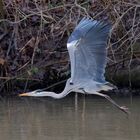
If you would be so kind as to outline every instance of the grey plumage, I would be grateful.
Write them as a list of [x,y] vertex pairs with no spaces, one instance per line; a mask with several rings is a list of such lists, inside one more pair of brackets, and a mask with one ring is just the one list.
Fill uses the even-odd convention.
[[[72,79],[73,83],[75,81],[79,81],[79,79],[84,78],[93,79],[93,80],[98,82],[105,83],[106,82],[104,76],[105,69],[106,63],[106,58],[107,50],[106,52],[107,40],[110,28],[111,27],[110,24],[103,22],[99,22],[95,20],[94,21],[86,18],[85,18],[81,20],[81,21],[77,26],[71,35],[68,40],[68,48],[70,56],[73,49],[74,57],[76,58],[71,57],[71,59],[76,59],[71,61],[71,66],[74,65],[73,67],[75,67],[73,71],[73,69],[71,69],[72,76],[73,75]],[[77,40],[79,40],[77,44],[72,43]],[[75,61],[74,64],[72,64],[73,61]],[[75,44],[76,46],[76,47],[74,46]]]
[[71,77],[67,80],[66,85],[64,91],[58,94],[54,93],[55,92],[43,91],[38,91],[38,90],[26,93],[21,94],[18,96],[33,96],[37,97],[48,96],[58,99],[65,97],[65,96],[71,92],[76,92],[86,94],[93,94],[101,96],[105,98],[121,110],[125,112],[126,113],[128,113],[127,108],[122,106],[120,106],[113,100],[108,96],[101,93],[99,91],[103,90],[107,91],[112,89],[116,86],[106,81],[104,76],[106,63],[107,52],[106,48],[107,44],[107,39],[109,34],[110,28],[110,24],[103,21],[98,21],[86,18],[83,18],[76,27],[69,38],[67,44],[67,46],[70,58],[71,66]]

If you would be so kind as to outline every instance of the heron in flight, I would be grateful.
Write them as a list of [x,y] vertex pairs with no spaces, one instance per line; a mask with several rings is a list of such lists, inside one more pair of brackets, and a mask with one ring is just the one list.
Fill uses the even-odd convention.
[[66,85],[64,89],[61,93],[58,94],[53,92],[36,90],[27,93],[23,93],[18,96],[33,96],[38,97],[49,96],[53,98],[58,99],[65,97],[67,95],[71,92],[76,92],[86,94],[93,94],[98,95],[105,98],[121,110],[126,113],[128,113],[127,108],[119,105],[107,95],[100,93],[101,89],[102,90],[106,91],[114,89],[116,87],[114,85],[106,81],[104,76],[106,64],[107,52],[106,45],[107,47],[107,40],[109,33],[111,27],[110,24],[103,21],[98,21],[91,19],[87,18],[83,18],[75,28],[68,40],[67,44],[67,48],[69,53],[71,66],[71,77],[67,80]]

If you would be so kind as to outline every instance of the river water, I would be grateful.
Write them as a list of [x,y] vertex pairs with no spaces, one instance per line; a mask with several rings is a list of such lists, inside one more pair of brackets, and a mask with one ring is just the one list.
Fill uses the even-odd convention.
[[128,116],[126,115],[104,99],[90,95],[85,97],[85,96],[79,95],[77,96],[71,95],[60,100],[56,100],[49,98],[22,98],[18,97],[5,99],[1,98],[0,107],[0,140],[140,140],[140,97],[132,97],[134,98],[126,97],[113,97],[113,99],[122,105],[125,105],[130,108],[131,114]]

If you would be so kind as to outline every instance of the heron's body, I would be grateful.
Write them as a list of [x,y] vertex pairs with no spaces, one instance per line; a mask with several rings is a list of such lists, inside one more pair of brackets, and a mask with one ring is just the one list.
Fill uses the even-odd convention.
[[71,84],[71,79],[69,78],[66,83],[65,89],[63,90],[64,91],[58,94],[53,92],[43,91],[39,92],[35,91],[34,95],[33,93],[30,95],[28,96],[49,96],[54,98],[59,99],[64,97],[71,92],[75,92],[85,94],[95,94],[96,92],[100,92],[102,90],[106,91],[111,90],[114,88],[112,84],[112,86],[110,85],[107,84],[109,83],[104,84],[97,82],[96,82],[92,80],[81,80],[80,82],[73,84]]
[[35,97],[44,96],[49,96],[54,98],[59,99],[64,97],[71,92],[76,92],[86,94],[93,94],[101,96],[106,98],[107,99],[120,109],[124,111],[125,112],[127,112],[125,107],[121,107],[117,104],[108,96],[101,93],[99,92],[102,90],[107,91],[112,89],[116,86],[106,81],[104,76],[106,64],[107,52],[106,45],[107,47],[107,40],[109,33],[110,29],[110,25],[107,23],[89,19],[84,17],[76,27],[69,38],[67,44],[67,46],[70,58],[71,66],[71,77],[67,80],[65,88],[63,92],[59,94],[53,93],[55,92],[43,91],[33,91],[28,93],[22,94],[19,95],[22,96],[37,96]]

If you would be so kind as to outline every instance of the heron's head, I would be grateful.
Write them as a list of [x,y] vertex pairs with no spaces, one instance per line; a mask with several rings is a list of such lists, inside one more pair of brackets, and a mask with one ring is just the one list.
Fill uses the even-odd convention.
[[28,92],[19,94],[19,96],[32,96],[36,97],[40,96],[44,96],[44,92],[39,90],[35,90],[35,91]]

